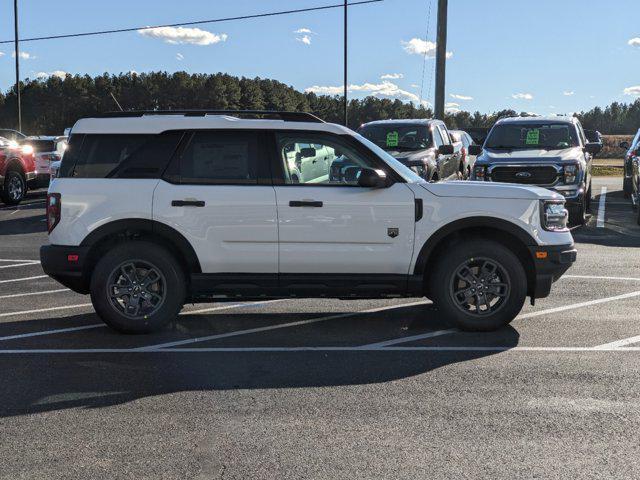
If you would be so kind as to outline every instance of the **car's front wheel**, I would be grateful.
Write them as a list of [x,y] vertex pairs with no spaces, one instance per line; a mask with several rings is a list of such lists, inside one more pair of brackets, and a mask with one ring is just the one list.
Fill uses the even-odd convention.
[[512,250],[495,241],[477,238],[458,242],[450,246],[439,258],[431,276],[429,290],[437,308],[449,322],[463,330],[470,331],[492,331],[507,325],[516,317],[523,307],[527,291],[527,280],[524,268],[521,262]]
[[569,215],[569,224],[576,226],[581,226],[586,224],[587,218],[587,205],[586,194],[584,194],[580,200],[577,205],[573,205],[567,208]]
[[184,302],[186,293],[184,273],[176,260],[169,251],[151,242],[139,241],[131,241],[116,246],[106,253],[97,264],[93,272],[90,285],[92,303],[97,313],[106,324],[118,331],[125,333],[148,333],[157,331],[176,318]]
[[7,172],[4,180],[4,184],[0,186],[0,198],[6,205],[18,205],[25,197],[27,189],[24,177],[19,171],[11,170]]

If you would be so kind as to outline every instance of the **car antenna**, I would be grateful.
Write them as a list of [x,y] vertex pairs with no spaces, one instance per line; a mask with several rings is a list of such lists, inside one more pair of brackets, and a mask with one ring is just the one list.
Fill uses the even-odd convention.
[[112,98],[116,104],[120,111],[124,111],[122,107],[118,101],[115,96],[112,92],[109,92]]

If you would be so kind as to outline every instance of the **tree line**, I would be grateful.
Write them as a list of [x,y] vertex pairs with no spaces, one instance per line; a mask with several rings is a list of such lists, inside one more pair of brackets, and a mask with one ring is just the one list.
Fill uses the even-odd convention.
[[[133,72],[119,75],[104,74],[94,77],[87,75],[68,75],[64,78],[53,76],[43,79],[28,79],[21,83],[23,130],[30,134],[60,134],[79,118],[117,109],[112,94],[125,110],[221,109],[304,111],[313,113],[329,122],[342,123],[343,102],[341,97],[299,92],[292,87],[274,80],[257,78],[240,78],[225,74],[199,74],[156,72],[138,74]],[[429,118],[433,116],[432,109],[398,100],[370,96],[363,99],[349,100],[349,127],[355,128],[368,121],[393,118]],[[633,134],[640,128],[640,99],[630,104],[614,103],[603,109],[599,107],[577,114],[585,128],[596,129],[605,134]],[[447,114],[446,122],[450,128],[489,127],[499,118],[519,114],[513,110],[502,110],[489,114],[463,111]],[[0,128],[11,128],[16,126],[16,86],[5,93],[0,93]]]

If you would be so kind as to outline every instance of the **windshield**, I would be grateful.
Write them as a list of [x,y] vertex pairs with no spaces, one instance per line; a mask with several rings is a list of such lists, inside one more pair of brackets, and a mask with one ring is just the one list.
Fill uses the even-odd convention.
[[380,124],[374,124],[362,127],[357,131],[359,133],[382,149],[389,151],[414,151],[429,148],[432,144],[431,134],[425,125]]
[[403,177],[406,182],[411,183],[425,183],[425,180],[385,151],[385,150],[361,135],[356,133],[355,138],[356,138],[380,157],[399,174]]
[[548,150],[557,149],[564,149],[578,146],[580,145],[576,130],[573,125],[564,123],[552,124],[548,123],[544,124],[525,123],[527,124],[508,123],[495,126],[490,133],[485,143],[484,147],[488,149],[544,149]]

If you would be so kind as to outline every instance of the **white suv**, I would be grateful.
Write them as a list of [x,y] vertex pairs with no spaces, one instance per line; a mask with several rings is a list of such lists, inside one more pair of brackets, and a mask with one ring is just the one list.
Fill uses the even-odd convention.
[[[330,297],[343,299],[427,296],[433,300],[443,317],[466,330],[493,330],[511,322],[520,311],[527,295],[533,299],[547,296],[552,285],[576,259],[562,196],[541,188],[471,182],[427,183],[376,145],[343,126],[325,123],[310,114],[275,112],[188,112],[127,112],[82,119],[75,124],[57,178],[50,184],[47,212],[50,245],[41,248],[43,270],[63,284],[80,293],[90,293],[95,310],[107,324],[122,332],[151,332],[174,320],[185,302],[298,297]],[[309,159],[318,163],[310,176],[302,166]]]

